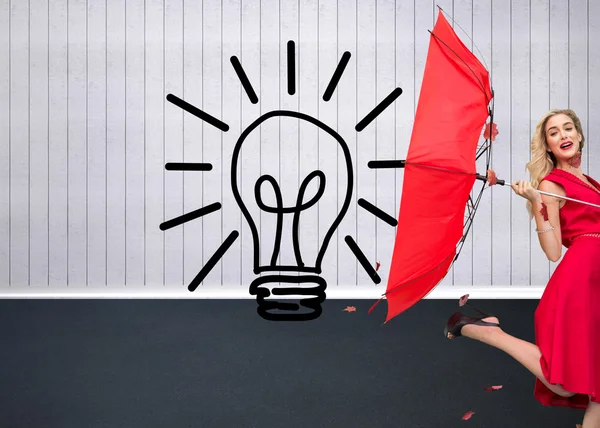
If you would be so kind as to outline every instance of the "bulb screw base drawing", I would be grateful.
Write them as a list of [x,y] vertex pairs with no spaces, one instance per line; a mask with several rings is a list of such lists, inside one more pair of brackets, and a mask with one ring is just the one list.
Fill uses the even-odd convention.
[[[305,321],[317,319],[322,313],[321,303],[326,299],[325,289],[327,285],[325,280],[321,277],[312,275],[293,276],[289,275],[270,275],[256,278],[251,284],[249,289],[250,295],[257,295],[256,300],[258,304],[257,312],[264,319],[274,321]],[[265,300],[271,296],[311,296],[304,298],[300,297],[299,300],[292,298],[277,300]],[[279,283],[302,284],[316,284],[316,286],[281,287]],[[299,310],[302,309],[309,309],[309,312]]]

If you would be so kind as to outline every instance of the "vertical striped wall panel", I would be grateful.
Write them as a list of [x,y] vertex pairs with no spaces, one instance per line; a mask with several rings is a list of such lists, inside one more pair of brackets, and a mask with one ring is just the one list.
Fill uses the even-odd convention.
[[[54,0],[0,1],[0,292],[5,295],[38,291],[57,293],[72,290],[88,292],[184,290],[234,230],[240,235],[206,275],[198,290],[245,291],[253,278],[253,240],[231,188],[231,156],[242,132],[260,116],[275,109],[302,112],[328,125],[346,141],[352,159],[354,184],[346,216],[333,234],[322,262],[329,289],[341,293],[365,290],[376,295],[384,292],[396,230],[358,205],[361,198],[397,217],[404,171],[368,169],[367,162],[377,159],[403,159],[407,153],[429,42],[439,5],[453,20],[456,32],[490,70],[495,93],[495,119],[499,127],[492,166],[504,180],[526,179],[530,138],[540,117],[550,108],[573,108],[581,117],[587,141],[582,167],[585,173],[600,177],[600,123],[600,86],[595,78],[600,72],[600,4],[591,0],[453,0],[425,1],[405,0]],[[256,180],[267,173],[278,181],[286,206],[295,202],[301,182],[318,167],[327,175],[324,196],[301,220],[300,245],[305,260],[315,260],[322,240],[344,203],[346,172],[345,156],[331,136],[307,121],[275,116],[247,136],[240,152],[239,188],[242,199],[253,202]],[[486,190],[472,228],[457,262],[441,283],[439,289],[502,288],[506,290],[542,287],[557,266],[544,257],[522,200],[504,186]],[[262,264],[270,261],[277,229],[272,214],[259,211],[255,201],[252,209],[261,244],[257,254]],[[371,264],[380,263],[381,284],[374,284],[346,244],[345,237],[352,236]],[[227,132],[186,112],[166,99],[167,94],[175,95],[228,125]],[[398,86],[404,93],[360,133],[355,125]],[[218,202],[221,209],[164,231],[158,228],[162,223]],[[295,257],[291,239],[292,222],[285,220],[278,262],[293,265]],[[352,55],[332,97],[325,101],[323,95],[344,52]],[[204,172],[164,170],[167,162],[209,163],[213,169]],[[231,57],[238,58],[259,101],[254,104],[232,66]],[[294,91],[288,89],[287,42],[295,41]],[[316,181],[307,186],[307,199],[317,191]]]

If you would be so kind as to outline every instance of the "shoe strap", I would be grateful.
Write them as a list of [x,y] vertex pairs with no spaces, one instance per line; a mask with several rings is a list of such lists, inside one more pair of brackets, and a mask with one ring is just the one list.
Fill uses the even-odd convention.
[[500,325],[499,323],[495,323],[487,322],[482,320],[478,320],[475,324],[485,326],[495,326],[500,327]]

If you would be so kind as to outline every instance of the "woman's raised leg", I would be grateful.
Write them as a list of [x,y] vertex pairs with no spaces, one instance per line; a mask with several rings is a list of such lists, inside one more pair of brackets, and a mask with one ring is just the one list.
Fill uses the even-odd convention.
[[[464,326],[461,331],[462,335],[482,342],[495,347],[507,353],[520,363],[545,384],[550,390],[563,397],[570,397],[576,394],[563,389],[561,386],[550,384],[544,376],[542,370],[540,363],[541,353],[538,347],[534,344],[515,337],[508,334],[499,327],[482,326],[470,324]],[[485,322],[498,323],[498,319],[495,317],[484,318]]]
[[600,428],[600,403],[593,402],[590,400],[588,407],[587,407],[583,422],[583,428]]

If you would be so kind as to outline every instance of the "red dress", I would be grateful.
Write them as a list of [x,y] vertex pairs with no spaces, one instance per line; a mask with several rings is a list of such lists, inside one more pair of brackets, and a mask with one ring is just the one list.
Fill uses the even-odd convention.
[[[600,402],[600,209],[572,201],[567,201],[559,211],[562,243],[567,249],[562,259],[548,283],[535,312],[535,328],[536,342],[542,354],[540,361],[545,378],[552,384],[560,384],[565,390],[578,393],[569,399],[555,394],[536,378],[533,396],[541,403],[548,406],[565,406],[578,409],[585,409],[589,401]],[[589,177],[585,176],[596,188],[590,186],[571,173],[555,168],[544,179],[562,185],[568,197],[600,205],[600,184]],[[591,233],[598,236],[584,236]]]

